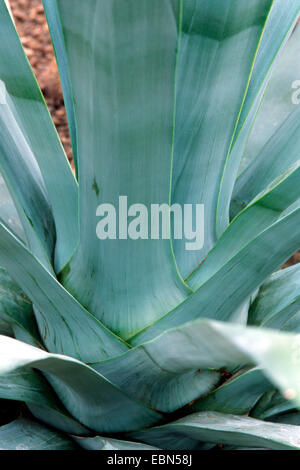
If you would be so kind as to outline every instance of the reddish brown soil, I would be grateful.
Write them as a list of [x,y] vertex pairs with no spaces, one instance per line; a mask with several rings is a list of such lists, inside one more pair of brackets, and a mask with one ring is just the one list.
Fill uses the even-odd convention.
[[300,263],[300,252],[297,253],[292,257],[290,259],[285,265],[284,267],[288,267],[293,265],[294,264]]

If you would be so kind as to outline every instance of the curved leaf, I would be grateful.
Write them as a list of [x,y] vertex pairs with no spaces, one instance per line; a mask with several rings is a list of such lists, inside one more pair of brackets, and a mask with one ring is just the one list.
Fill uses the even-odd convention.
[[[190,372],[211,369],[220,370],[236,369],[238,365],[253,365],[258,366],[272,383],[285,393],[300,407],[300,376],[299,339],[298,335],[284,333],[259,328],[247,327],[204,319],[198,319],[167,331],[154,339],[133,349],[120,358],[115,358],[107,363],[93,364],[93,367],[107,375],[110,380],[133,395],[143,400],[143,395],[151,398],[151,393],[155,392],[155,385],[147,384],[150,389],[146,394],[142,387],[143,381],[147,382],[155,370],[152,364],[156,365],[156,376],[152,375],[153,381],[157,381],[160,387],[159,381],[174,376],[186,375]],[[134,393],[134,387],[127,384],[125,374],[121,370],[124,366],[125,360],[137,374],[137,387]],[[258,372],[254,376],[250,375],[250,382],[256,380]],[[129,383],[133,373],[128,372],[128,379]],[[150,358],[152,362],[145,360],[146,355]],[[160,371],[165,372],[162,376]],[[139,360],[141,365],[139,370]]]
[[[18,113],[12,97],[6,88],[7,85],[0,79],[1,94],[0,115],[0,170],[13,197],[15,204],[19,202],[21,209],[36,231],[50,260],[51,260],[54,247],[55,230],[50,207],[37,163],[20,126]],[[0,77],[3,77],[3,72],[0,67]],[[25,180],[28,184],[24,184]]]
[[276,272],[263,284],[255,301],[252,305],[249,314],[249,324],[256,325],[260,325],[264,327],[284,330],[298,332],[300,331],[300,265],[296,265],[289,268]]
[[241,372],[234,376],[222,386],[213,391],[203,398],[195,402],[191,407],[191,412],[200,411],[216,411],[224,413],[229,413],[239,415],[247,414],[251,410],[262,395],[267,391],[272,389],[272,385],[263,374],[262,370],[258,369],[252,369],[246,372]]
[[297,28],[285,46],[281,56],[275,64],[274,71],[268,87],[263,98],[262,104],[255,121],[240,168],[240,173],[237,179],[232,197],[231,212],[232,218],[244,205],[245,201],[249,201],[260,191],[290,163],[297,159],[297,146],[293,144],[298,142],[298,122],[297,115],[299,114],[293,101],[293,92],[292,85],[300,73],[299,63],[295,58],[299,56],[300,46],[299,47],[300,29]]
[[143,426],[149,426],[161,420],[163,416],[131,398],[94,370],[83,363],[69,357],[52,354],[48,353],[16,340],[2,336],[0,340],[0,374],[7,374],[24,367],[29,367],[37,369],[43,372],[66,408],[79,422],[92,429],[101,433],[121,432],[139,429]]
[[102,450],[102,451],[106,450],[110,451],[115,450],[134,450],[138,451],[145,450],[157,450],[158,447],[149,446],[142,443],[132,442],[134,441],[128,441],[118,440],[107,437],[95,436],[97,437],[83,438],[73,437],[74,441],[81,447],[86,450]]
[[106,361],[90,365],[96,370],[125,392],[146,404],[152,408],[168,413],[173,412],[212,390],[220,380],[220,374],[216,371],[197,370],[196,368],[185,371],[179,370],[170,371],[160,366],[157,362],[143,347],[139,347],[130,351],[119,357]]
[[63,93],[65,106],[68,119],[69,128],[73,152],[73,157],[76,171],[78,174],[77,159],[77,147],[76,126],[74,108],[72,86],[70,79],[62,29],[59,17],[57,5],[57,0],[43,0],[43,4],[55,52],[59,70]]
[[205,260],[191,275],[187,280],[191,287],[195,290],[202,285],[246,246],[260,234],[283,216],[285,212],[300,196],[300,159],[277,178],[261,193],[234,219]]
[[132,437],[150,444],[155,445],[159,443],[163,448],[170,449],[188,449],[197,448],[197,442],[205,442],[219,444],[229,444],[237,446],[254,447],[276,450],[300,449],[300,438],[298,426],[268,423],[251,418],[213,412],[196,413],[167,425],[131,434]]
[[52,406],[46,405],[42,405],[29,402],[25,402],[30,411],[33,416],[41,422],[56,429],[65,433],[72,434],[79,436],[88,436],[92,434],[92,432],[73,418],[69,412],[63,407],[61,403],[56,408]]
[[24,369],[9,373],[0,375],[0,398],[4,399],[20,401],[25,401],[30,410],[38,419],[43,421],[47,424],[65,432],[80,435],[88,435],[89,431],[73,419],[63,407],[57,398],[49,385],[44,378],[35,371],[31,369]]
[[[198,317],[222,320],[228,320],[233,312],[244,303],[247,298],[251,295],[274,270],[279,269],[286,260],[299,249],[300,241],[300,209],[296,208],[295,210],[282,217],[258,235],[242,248],[214,274],[191,295],[188,299],[151,326],[132,338],[130,342],[134,345],[140,344],[153,338],[168,329],[185,323]],[[222,291],[226,292],[226,296],[216,294],[219,290],[222,285]],[[221,238],[215,247],[222,243]]]
[[[5,170],[13,188],[17,193],[26,214],[30,218],[42,240],[46,237],[55,235],[51,230],[51,219],[53,211],[56,233],[56,267],[59,271],[70,258],[75,248],[78,232],[77,201],[77,185],[50,116],[15,29],[14,25],[3,1],[0,1],[0,49],[1,59],[0,70],[1,92],[6,94],[0,105],[0,130],[1,136],[0,161]],[[24,184],[25,179],[31,183]]]
[[296,410],[295,409],[293,402],[289,401],[280,393],[276,390],[272,389],[265,393],[260,399],[254,408],[251,412],[251,416],[261,419],[266,420],[272,421],[278,415],[292,411]]
[[[72,82],[77,128],[80,211],[80,244],[70,264],[62,274],[61,281],[73,295],[107,326],[125,339],[161,316],[184,299],[190,291],[184,284],[177,271],[172,253],[170,238],[150,239],[150,231],[139,235],[140,227],[133,229],[135,240],[127,232],[127,221],[117,225],[123,227],[124,233],[112,239],[99,240],[96,235],[97,218],[96,211],[99,204],[113,204],[117,217],[127,217],[127,210],[119,207],[119,196],[127,197],[128,208],[134,204],[144,204],[149,211],[152,204],[168,204],[170,197],[170,183],[173,130],[175,72],[178,37],[177,19],[174,10],[179,6],[179,0],[130,0],[123,2],[116,0],[91,0],[85,4],[80,0],[66,0],[57,4],[65,42],[65,48]],[[129,221],[138,223],[139,209],[134,206]]]
[[260,153],[240,176],[236,181],[235,188],[231,203],[231,214],[234,215],[240,211],[255,197],[279,175],[291,165],[298,161],[299,157],[298,149],[300,142],[300,107],[297,107],[291,114],[263,148]]
[[[32,190],[29,196],[29,201],[24,203],[24,198],[22,194],[25,188],[24,184],[14,176],[14,168],[7,175],[1,164],[1,154],[0,156],[0,169],[2,166],[2,173],[0,176],[0,194],[1,198],[0,215],[0,221],[27,244],[48,270],[52,273],[53,269],[51,263],[54,240],[54,228],[52,222],[52,216],[49,212],[48,204],[43,194],[44,189],[42,187],[38,188],[40,174],[38,168],[33,165],[32,174],[25,176],[26,171],[31,172],[30,168],[25,169],[23,177],[26,177],[30,181],[32,177],[34,180],[31,184]],[[15,150],[9,160],[9,166],[16,155],[18,156],[16,164],[19,167],[20,154]],[[34,191],[36,190],[38,194],[41,189],[41,195],[37,195],[36,200],[30,209],[30,200],[34,198]],[[17,190],[16,192],[10,182],[17,182]],[[4,128],[5,138],[9,138],[9,136]],[[6,105],[0,105],[1,112]],[[5,121],[7,118],[6,113],[4,108],[4,113]],[[4,180],[2,174],[5,175],[6,184]],[[28,191],[24,197],[28,198]],[[16,173],[21,173],[19,168]],[[41,221],[38,220],[40,215]]]
[[[295,90],[292,88],[292,84],[300,75],[300,66],[299,61],[295,60],[300,54],[300,45],[299,41],[300,35],[300,30],[298,26],[286,44],[275,65],[273,73],[255,121],[243,159],[241,163],[240,174],[244,171],[253,160],[257,158],[260,159],[260,155],[263,148],[270,139],[276,134],[278,130],[291,113],[297,108],[293,102],[292,95]],[[282,10],[283,15],[287,13],[287,10]],[[282,18],[280,14],[281,22]]]
[[18,419],[4,426],[0,427],[0,450],[76,450],[76,445],[70,438],[56,431],[50,429],[36,422],[25,419]]
[[44,343],[49,351],[63,353],[80,359],[86,362],[92,362],[118,355],[127,350],[128,346],[111,332],[77,302],[39,262],[25,246],[18,240],[4,227],[0,223],[0,262],[26,293],[35,306],[34,310],[40,333]]
[[[28,339],[31,344],[39,345],[40,341],[30,300],[25,295],[18,285],[14,282],[4,269],[0,267],[0,319],[10,325],[18,338],[18,339],[22,339],[27,335]],[[22,335],[21,330],[23,330],[24,337]]]
[[[229,222],[229,208],[235,181],[241,161],[243,155],[259,108],[272,73],[280,59],[281,53],[294,27],[300,12],[300,0],[288,0],[284,2],[280,0],[274,0],[268,16],[253,65],[251,76],[249,78],[249,87],[242,108],[232,145],[228,154],[226,163],[223,174],[218,197],[217,220],[217,231],[218,237],[222,234]],[[296,62],[297,53],[290,60]],[[274,175],[275,178],[281,171]],[[287,164],[283,170],[289,165]],[[264,185],[261,190],[266,186]]]
[[209,369],[207,368],[224,369],[241,364],[246,364],[260,366],[267,378],[299,407],[300,403],[300,365],[299,352],[300,348],[299,335],[278,332],[259,328],[247,327],[202,319],[198,319],[179,328],[175,328],[142,346],[164,371],[182,373],[194,368]]
[[184,278],[199,265],[216,241],[216,213],[223,170],[237,124],[241,108],[247,89],[257,48],[272,2],[268,0],[256,0],[249,2],[242,2],[238,0],[212,0],[205,2],[198,0],[183,1],[183,12],[182,31],[180,43],[177,76],[177,94],[174,151],[173,191],[172,202],[182,204],[205,204],[204,246],[201,250],[189,251],[185,250],[185,240],[174,240],[174,250],[179,269]]
[[26,241],[26,238],[22,224],[17,211],[15,205],[3,178],[0,172],[0,221],[9,228],[10,232],[11,231],[24,242]]

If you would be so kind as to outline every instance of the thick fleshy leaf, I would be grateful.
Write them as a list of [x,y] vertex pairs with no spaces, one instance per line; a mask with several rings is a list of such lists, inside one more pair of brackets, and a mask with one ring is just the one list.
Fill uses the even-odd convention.
[[47,425],[66,433],[79,436],[89,436],[94,433],[74,419],[71,415],[63,406],[62,404],[56,408],[52,406],[35,404],[28,402],[25,403],[34,417]]
[[24,52],[13,23],[3,0],[0,1],[0,46],[1,62],[0,66],[1,96],[0,115],[0,125],[1,141],[0,162],[27,215],[32,222],[42,240],[55,236],[52,232],[51,221],[51,211],[54,218],[56,230],[56,266],[59,270],[70,258],[75,248],[78,233],[77,200],[77,185],[44,101]]
[[216,210],[220,181],[229,148],[239,115],[242,102],[248,83],[248,79],[258,43],[272,2],[268,0],[247,2],[232,0],[203,2],[199,0],[189,0],[183,3],[183,19],[178,64],[176,120],[174,148],[173,203],[183,203],[204,204],[205,212],[205,225],[204,246],[202,250],[186,251],[184,240],[174,240],[174,250],[180,271],[184,278],[199,265],[216,240]]
[[[25,216],[31,223],[31,230],[34,229],[38,235],[49,259],[51,260],[54,247],[55,230],[50,207],[42,179],[41,173],[31,149],[20,127],[20,119],[14,102],[12,93],[7,89],[7,85],[2,79],[4,72],[1,66],[0,71],[0,140],[0,167],[1,173],[7,185],[19,213],[22,223]],[[30,230],[28,230],[29,242],[31,241]],[[25,213],[22,218],[22,211]],[[3,56],[3,50],[1,52]]]
[[[174,158],[175,183],[177,178],[182,188],[182,196],[188,202],[203,202],[199,196],[201,191],[211,204],[205,203],[207,232],[205,236],[206,242],[212,246],[216,236],[215,231],[220,235],[228,224],[230,199],[237,171],[252,124],[277,54],[286,41],[296,19],[300,6],[299,0],[289,0],[283,4],[280,0],[275,0],[272,4],[255,57],[248,79],[249,87],[244,102],[240,96],[240,103],[235,102],[241,82],[237,86],[232,77],[223,70],[216,76],[217,86],[209,75],[215,72],[222,62],[217,60],[211,62],[199,59],[214,47],[211,35],[197,37],[197,27],[212,6],[212,14],[219,15],[220,7],[214,9],[214,2],[206,5],[196,1],[186,2],[183,15],[187,29],[182,36],[183,46],[180,50],[179,57],[183,56],[182,75],[178,66],[178,91],[177,120],[179,124],[179,162]],[[238,53],[232,53],[225,65],[234,57],[234,62],[229,69],[246,66],[247,58],[251,51],[251,47],[247,47],[246,52],[241,57],[244,62],[239,62],[239,54],[245,44],[234,37],[229,42],[225,34],[217,53],[224,55],[229,47],[239,47]],[[186,264],[187,260],[199,257],[198,262],[194,264],[193,268],[203,259],[195,252],[185,252],[182,242],[174,240],[175,254],[178,258],[179,266]],[[249,9],[246,14],[237,15],[240,21],[248,20],[255,11],[255,5],[241,3],[233,8]],[[242,105],[241,115],[237,114],[234,119],[239,119],[237,128],[233,125],[235,121],[231,121],[232,116],[224,104],[224,100],[228,107],[238,104],[238,111]],[[198,80],[205,84],[202,96],[195,84]],[[209,138],[214,140],[214,145],[210,144],[201,154],[202,147]],[[186,86],[184,94],[180,88],[182,76],[184,85],[193,81],[193,86]],[[222,20],[234,23],[235,15],[231,14],[227,18],[224,14]],[[212,89],[213,96],[219,98],[217,105],[211,103],[210,89]],[[235,147],[230,149],[234,133],[238,136]],[[220,167],[218,182],[216,186],[217,160]],[[222,2],[222,8],[229,9],[229,2]],[[223,149],[218,162],[215,154]],[[199,64],[202,65],[204,78],[199,71]],[[205,47],[199,48],[200,41],[205,42]],[[195,60],[190,52],[194,46]],[[240,72],[235,74],[240,78],[245,76]],[[193,269],[186,268],[185,276]],[[206,12],[197,16],[201,8]],[[226,108],[226,119],[221,113]],[[202,131],[206,124],[209,132]],[[202,102],[209,104],[208,111]],[[209,167],[206,160],[210,158],[211,162]],[[175,157],[176,155],[176,132],[175,134]],[[181,157],[188,153],[189,159]],[[226,140],[224,130],[229,133]],[[190,185],[190,181],[194,181],[194,188]],[[263,1],[258,7],[263,9]],[[256,35],[254,26],[252,36]],[[194,128],[192,133],[188,126]],[[199,184],[203,178],[204,185]],[[224,83],[227,89],[224,94]],[[228,77],[230,83],[225,83]],[[185,106],[188,99],[189,106]],[[211,80],[206,82],[207,77]]]
[[[42,235],[40,239],[38,233],[36,230],[31,219],[25,211],[20,201],[18,192],[16,193],[10,183],[10,179],[2,168],[2,171],[8,184],[6,184],[1,173],[0,174],[0,222],[6,226],[18,237],[26,244],[30,246],[30,248],[48,270],[52,272],[53,270],[51,262],[53,247],[53,239],[50,232],[50,237],[46,234]],[[35,216],[38,217],[42,208],[43,212],[43,203],[38,208],[34,207],[37,211]],[[47,223],[43,214],[40,216],[44,219],[43,223]],[[43,228],[40,226],[36,227],[38,231]],[[52,232],[54,230],[52,226]]]
[[240,173],[237,179],[232,197],[231,210],[231,218],[249,201],[288,165],[297,159],[298,140],[299,112],[293,100],[293,93],[297,91],[291,87],[300,73],[299,61],[294,59],[299,56],[299,48],[300,28],[297,28],[285,46],[283,52],[275,66],[275,70],[265,94],[248,142],[247,148],[241,163]]
[[252,305],[249,314],[249,324],[258,325],[269,328],[279,329],[296,332],[300,332],[300,265],[296,265],[289,268],[274,273],[262,286],[256,299]]
[[139,347],[130,351],[122,356],[103,362],[90,365],[96,370],[128,394],[140,400],[152,408],[168,413],[173,412],[199,397],[208,393],[218,384],[221,375],[216,371],[210,371],[187,368],[187,371],[182,371],[182,369],[170,371],[160,366],[157,362],[143,347]]
[[300,4],[299,0],[286,0],[283,4],[281,0],[274,0],[261,38],[254,64],[246,97],[243,106],[236,134],[236,139],[238,139],[241,128],[248,125],[247,121],[251,115],[251,108],[256,108],[257,104],[256,101],[260,102],[262,94],[266,88],[282,66],[283,56],[286,55],[285,49],[290,49],[289,60],[292,61],[297,55],[297,50],[291,50],[291,46],[288,42],[299,17],[300,9]]
[[191,275],[188,279],[189,285],[195,290],[202,285],[237,254],[258,235],[269,227],[284,215],[285,211],[300,197],[300,159],[277,178],[260,194],[253,200],[249,206],[234,219],[205,260]]
[[168,204],[170,197],[170,181],[173,135],[175,71],[178,40],[178,14],[179,0],[131,0],[124,2],[117,0],[92,0],[84,3],[80,0],[66,0],[57,4],[65,42],[65,48],[72,82],[77,128],[78,158],[80,195],[80,243],[76,254],[62,276],[62,282],[73,295],[106,325],[125,339],[161,316],[184,299],[190,291],[184,284],[177,271],[172,253],[170,238],[150,239],[150,227],[147,235],[140,232],[141,206],[134,206],[129,215],[131,225],[127,228],[127,220],[116,225],[122,233],[114,239],[99,240],[96,235],[97,218],[96,211],[100,204],[112,204],[113,215],[127,218],[127,210],[119,206],[119,196],[127,197],[128,208],[134,204],[144,204],[148,212],[152,204]]
[[292,88],[293,83],[297,80],[300,75],[300,63],[295,58],[299,57],[300,51],[300,29],[298,26],[286,44],[283,51],[275,65],[273,73],[255,121],[243,159],[241,163],[240,174],[244,171],[251,162],[257,158],[260,160],[260,155],[263,148],[270,139],[276,134],[278,130],[291,113],[295,110],[296,106],[292,99],[294,94],[297,90]]
[[[184,302],[160,320],[134,337],[130,342],[134,345],[140,344],[153,338],[168,329],[185,323],[196,318],[212,318],[223,321],[228,319],[262,283],[272,272],[276,270],[294,253],[300,248],[300,207],[295,210],[282,217],[255,237],[244,246],[201,286]],[[216,294],[221,289],[227,295]],[[215,250],[222,242],[222,237],[217,244]]]
[[274,390],[270,390],[263,395],[258,402],[251,412],[251,416],[259,419],[272,421],[275,416],[296,410],[295,409],[293,402],[289,401],[280,393],[276,390],[272,389]]
[[60,433],[28,419],[19,419],[4,426],[0,427],[0,450],[15,450],[19,451],[30,450],[76,450],[76,445],[70,438]]
[[26,241],[26,238],[23,227],[16,209],[15,205],[3,178],[0,173],[0,221],[5,225],[17,236],[24,242]]
[[171,330],[155,340],[144,345],[145,350],[153,357],[162,368],[171,371],[183,371],[193,367],[222,369],[240,364],[253,364],[259,366],[270,380],[281,389],[284,394],[292,399],[300,406],[300,372],[299,349],[299,335],[285,334],[272,331],[254,328],[237,326],[230,324],[209,321],[204,319],[191,322],[183,327]]
[[57,0],[43,0],[43,4],[52,40],[59,69],[65,105],[68,121],[73,152],[73,156],[76,172],[78,172],[77,163],[77,152],[76,129],[73,98],[72,85],[70,79],[66,53],[64,43],[63,32],[58,13]]
[[42,405],[46,405],[51,404],[54,408],[59,403],[57,399],[53,398],[53,393],[50,387],[42,376],[38,375],[34,370],[28,369],[14,372],[0,376],[0,398],[19,401],[26,401]]
[[[235,181],[243,154],[245,150],[253,125],[267,86],[273,71],[280,57],[286,43],[291,33],[300,13],[300,0],[288,0],[284,2],[280,0],[274,0],[261,38],[253,66],[248,90],[245,99],[230,151],[228,155],[220,187],[220,192],[218,196],[217,221],[217,231],[218,237],[222,234],[229,222],[229,208]],[[290,60],[296,62],[297,53]],[[274,175],[274,178],[281,173],[281,171]],[[289,165],[287,164],[283,170]],[[265,185],[260,190],[264,189]]]
[[100,450],[105,451],[105,450],[109,451],[116,450],[134,450],[138,451],[145,450],[157,450],[158,447],[149,446],[145,444],[131,441],[126,441],[114,439],[107,437],[95,436],[97,437],[83,438],[73,437],[74,441],[81,447],[86,450]]
[[19,401],[25,401],[32,412],[38,419],[43,421],[47,424],[52,426],[65,432],[80,435],[88,435],[89,431],[73,419],[63,407],[49,385],[44,378],[32,369],[22,369],[8,374],[0,375],[0,398]]
[[160,443],[161,447],[167,449],[190,449],[197,448],[198,441],[219,444],[229,444],[239,446],[264,448],[276,450],[300,449],[300,435],[298,426],[268,423],[251,418],[213,412],[204,412],[202,413],[196,413],[167,425],[131,434],[134,438],[153,445]]
[[35,306],[34,310],[41,337],[48,350],[65,354],[75,357],[86,362],[92,362],[118,355],[127,350],[128,346],[111,332],[77,302],[39,262],[25,246],[0,224],[0,262],[21,287]]
[[231,203],[231,210],[232,216],[241,210],[279,175],[291,165],[298,161],[299,157],[300,133],[300,106],[296,108],[267,143],[258,156],[237,179],[234,192]]
[[191,411],[216,411],[224,413],[229,413],[239,415],[247,414],[251,410],[262,395],[267,391],[273,388],[272,384],[264,375],[260,369],[252,369],[246,372],[241,372],[234,376],[222,386],[213,391],[203,398],[195,402],[191,407]]
[[272,418],[271,420],[272,422],[288,424],[298,426],[300,427],[300,412],[290,412],[292,413],[283,414]]
[[32,225],[30,221],[27,217],[16,195],[12,192],[15,197],[13,199],[8,188],[0,172],[0,222],[10,230],[25,244],[29,246],[31,250],[40,261],[49,271],[53,273],[53,268],[50,259],[49,254],[43,245]]
[[[126,384],[125,374],[120,370],[126,361],[137,374],[137,395],[142,400],[142,394],[147,395],[143,389],[141,391],[143,380],[147,381],[147,374],[148,370],[153,374],[154,368],[150,361],[143,359],[147,355],[156,366],[156,369],[164,371],[163,379],[177,375],[186,375],[192,371],[212,369],[219,370],[237,368],[238,365],[254,365],[260,367],[267,378],[276,386],[290,397],[300,406],[300,376],[299,339],[298,335],[277,332],[260,328],[244,327],[238,325],[213,321],[206,319],[198,319],[176,328],[172,329],[125,354],[121,360],[117,358],[111,360],[110,370],[105,363],[93,364],[96,369],[108,375],[109,380],[133,394],[133,388]],[[134,360],[135,354],[140,361],[141,370],[138,369],[139,360]],[[148,392],[149,397],[155,389],[155,385]],[[156,378],[154,374],[152,379],[160,380],[158,372]],[[133,374],[128,373],[129,381]]]
[[163,416],[130,397],[94,370],[83,363],[69,357],[47,353],[24,343],[2,336],[0,340],[0,374],[6,374],[11,373],[21,368],[34,368],[43,372],[66,408],[80,423],[100,433],[113,433],[134,430],[152,425],[160,421]]
[[16,337],[25,341],[25,337],[27,337],[29,342],[36,345],[39,345],[40,341],[34,316],[31,302],[20,288],[11,278],[4,269],[0,267],[0,319],[10,325],[15,333]]

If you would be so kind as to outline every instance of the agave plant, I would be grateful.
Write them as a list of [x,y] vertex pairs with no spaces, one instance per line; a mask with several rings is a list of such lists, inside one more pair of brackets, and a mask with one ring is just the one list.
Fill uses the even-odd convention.
[[[5,449],[151,449],[212,449],[222,443],[224,449],[249,448],[300,449],[300,265],[279,269],[300,247],[300,107],[296,106],[300,72],[300,30],[294,30],[300,10],[299,0],[43,0],[44,7],[59,68],[71,136],[76,172],[74,177],[5,3],[0,0],[0,267],[0,399],[25,402],[28,413],[0,428],[0,448]],[[201,249],[188,251],[184,239],[174,238],[172,229],[167,237],[129,239],[124,236],[99,240],[96,234],[98,206],[104,203],[116,207],[120,196],[126,196],[129,204],[166,204],[169,227],[173,226],[171,204],[204,204],[204,242]]]

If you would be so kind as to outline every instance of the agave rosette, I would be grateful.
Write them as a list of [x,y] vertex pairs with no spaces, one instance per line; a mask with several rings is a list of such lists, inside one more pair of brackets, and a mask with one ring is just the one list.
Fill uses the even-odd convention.
[[[34,418],[18,419],[0,428],[0,448],[71,449],[81,446],[86,449],[210,449],[221,443],[226,448],[300,449],[300,266],[279,270],[286,260],[300,248],[300,165],[299,161],[300,109],[292,102],[292,82],[300,77],[299,61],[300,29],[293,31],[300,11],[300,0],[90,0],[43,0],[60,73],[73,148],[76,178],[72,172],[4,1],[0,0],[0,332],[0,398],[25,402]],[[201,250],[188,251],[183,239],[129,239],[99,240],[96,235],[96,208],[103,202],[117,205],[120,195],[126,195],[130,204],[205,204],[204,244]]]

